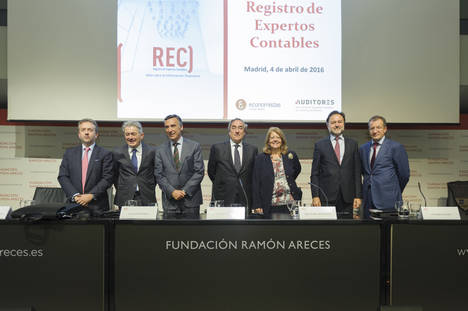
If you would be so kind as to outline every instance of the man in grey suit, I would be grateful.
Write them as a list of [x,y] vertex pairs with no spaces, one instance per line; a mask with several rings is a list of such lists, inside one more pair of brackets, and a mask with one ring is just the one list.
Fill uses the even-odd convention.
[[182,136],[183,126],[181,118],[177,115],[169,115],[164,120],[165,132],[170,140],[158,147],[156,151],[155,162],[155,175],[158,183],[162,191],[162,204],[165,212],[183,212],[197,214],[199,213],[199,207],[202,203],[202,193],[200,184],[204,176],[204,164],[200,144]]
[[156,179],[154,174],[155,162],[155,148],[154,148],[143,143],[144,133],[141,123],[137,121],[128,121],[122,124],[122,128],[126,144],[116,149],[113,154],[114,160],[114,185],[116,189],[116,193],[114,203],[120,207],[124,205],[129,200],[138,200],[143,205],[150,205],[156,202],[155,190],[156,184]]
[[225,206],[229,206],[234,203],[245,205],[249,209],[252,205],[252,193],[251,189],[253,165],[258,152],[257,147],[246,143],[243,140],[246,134],[248,125],[242,120],[237,118],[230,121],[228,128],[228,132],[230,139],[222,143],[212,145],[208,165],[208,174],[213,183],[212,192],[212,200],[223,200]]
[[326,124],[330,135],[315,143],[311,173],[311,188],[313,200],[313,206],[320,206],[324,204],[331,206],[336,206],[336,210],[339,218],[359,218],[362,194],[360,157],[358,150],[358,145],[356,141],[348,137],[343,135],[345,128],[345,116],[343,112],[333,111],[327,117]]

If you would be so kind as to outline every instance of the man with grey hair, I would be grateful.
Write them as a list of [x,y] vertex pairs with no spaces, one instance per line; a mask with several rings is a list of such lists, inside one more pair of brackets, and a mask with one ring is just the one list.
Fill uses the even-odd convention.
[[164,126],[168,141],[157,147],[155,159],[155,168],[154,172],[158,183],[162,191],[162,205],[166,213],[183,213],[199,215],[199,208],[203,201],[202,197],[201,182],[204,176],[204,164],[200,144],[183,136],[183,126],[182,119],[177,115],[173,114],[167,116],[164,120]]
[[236,118],[229,122],[228,129],[228,134],[230,139],[224,142],[215,144],[211,147],[208,165],[208,175],[212,182],[212,200],[223,200],[226,207],[232,204],[241,204],[245,206],[250,210],[252,199],[251,192],[251,182],[254,162],[258,152],[257,147],[244,142],[244,138],[247,132],[248,125],[242,119]]
[[156,179],[154,174],[155,162],[155,148],[154,148],[143,143],[144,133],[141,123],[137,121],[128,121],[123,123],[122,128],[126,144],[114,150],[114,184],[116,191],[114,202],[117,206],[121,207],[129,200],[138,200],[143,205],[155,204],[156,200],[155,190],[156,186]]
[[112,153],[105,149],[96,145],[96,140],[99,136],[97,122],[91,119],[83,119],[78,122],[78,137],[81,142],[78,146],[67,149],[63,157],[59,170],[58,180],[67,197],[70,202],[74,202],[90,209],[91,214],[96,214],[109,209],[107,190],[111,185],[113,176]]

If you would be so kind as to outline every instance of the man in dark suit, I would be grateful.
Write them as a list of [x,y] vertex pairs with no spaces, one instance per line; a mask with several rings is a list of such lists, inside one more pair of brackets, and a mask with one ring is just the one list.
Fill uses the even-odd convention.
[[358,145],[356,141],[343,135],[345,127],[345,114],[337,111],[333,111],[327,117],[326,124],[330,135],[327,137],[316,142],[314,148],[313,160],[311,174],[311,188],[313,200],[313,206],[320,206],[324,204],[336,207],[338,217],[346,219],[353,218],[359,218],[362,194],[360,157],[358,151]]
[[120,207],[124,205],[129,200],[138,200],[143,205],[155,204],[156,200],[155,190],[156,184],[156,179],[154,174],[155,162],[155,149],[143,143],[144,133],[141,123],[136,121],[127,121],[122,126],[123,131],[126,144],[113,152],[114,162],[114,185],[116,189],[116,193],[114,203]]
[[98,137],[98,127],[96,121],[89,119],[84,119],[78,122],[78,136],[82,144],[66,150],[61,163],[59,171],[58,180],[69,201],[78,203],[83,206],[89,207],[92,213],[99,211],[104,211],[109,209],[109,204],[107,190],[112,184],[113,175],[112,152],[98,146],[95,142]]
[[385,118],[381,116],[372,116],[368,122],[369,132],[372,140],[361,146],[359,150],[361,161],[363,180],[364,213],[365,217],[369,217],[369,209],[374,209],[387,210],[394,209],[395,202],[402,200],[402,193],[409,180],[410,173],[408,157],[405,149],[400,143],[386,138],[387,126]]
[[165,118],[164,122],[165,130],[169,140],[157,148],[155,159],[155,174],[158,184],[162,190],[162,204],[165,212],[183,212],[195,214],[199,214],[199,207],[202,203],[202,193],[200,184],[204,176],[204,164],[200,144],[182,136],[183,126],[181,118],[177,115],[170,115]]
[[225,206],[229,206],[234,203],[241,204],[246,207],[248,212],[252,205],[251,182],[254,162],[258,152],[258,148],[243,141],[246,134],[248,125],[243,120],[236,118],[229,122],[228,130],[229,140],[222,143],[212,145],[208,163],[208,173],[209,177],[213,183],[212,190],[212,200],[223,200]]

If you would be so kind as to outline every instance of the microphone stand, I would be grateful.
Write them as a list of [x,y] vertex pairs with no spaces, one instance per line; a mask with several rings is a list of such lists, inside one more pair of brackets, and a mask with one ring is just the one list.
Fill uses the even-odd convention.
[[419,191],[422,196],[423,197],[425,206],[427,206],[427,203],[426,198],[423,193],[421,187],[419,180],[418,182],[418,187]]
[[329,202],[327,195],[325,193],[321,187],[312,183],[313,182],[309,182],[310,185],[315,187],[318,188],[325,199],[326,201],[326,206],[328,206]]
[[241,178],[239,176],[238,180],[242,190],[246,204],[246,210],[245,214],[246,218],[248,218],[249,212],[249,204],[247,195],[242,182]]

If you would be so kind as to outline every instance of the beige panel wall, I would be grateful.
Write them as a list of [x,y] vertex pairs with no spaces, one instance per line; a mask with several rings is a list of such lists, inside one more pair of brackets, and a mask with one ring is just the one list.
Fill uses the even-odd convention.
[[[0,126],[0,205],[8,205],[15,209],[19,207],[19,200],[32,198],[36,186],[59,186],[56,179],[61,156],[66,148],[76,145],[78,141],[75,127],[27,126]],[[409,155],[411,172],[410,181],[404,193],[405,198],[415,203],[423,203],[416,184],[420,182],[430,205],[444,205],[447,195],[446,182],[458,180],[468,180],[468,130],[389,130],[390,137],[404,144]],[[302,164],[302,171],[297,180],[299,186],[303,189],[305,202],[311,202],[311,195],[308,184],[310,175],[314,142],[327,134],[325,130],[291,129],[285,131],[290,148],[297,152]],[[199,129],[187,128],[185,136],[201,142],[205,166],[208,159],[209,149],[212,143],[223,141],[227,138],[225,129]],[[119,128],[101,127],[99,145],[112,149],[124,143]],[[157,146],[165,141],[165,135],[160,128],[145,128],[145,140],[149,145]],[[247,141],[261,148],[266,130],[262,129],[249,130]],[[368,139],[366,130],[347,130],[347,134],[362,144]],[[202,186],[205,206],[210,202],[211,182],[206,174]],[[157,195],[160,202],[160,190]]]

